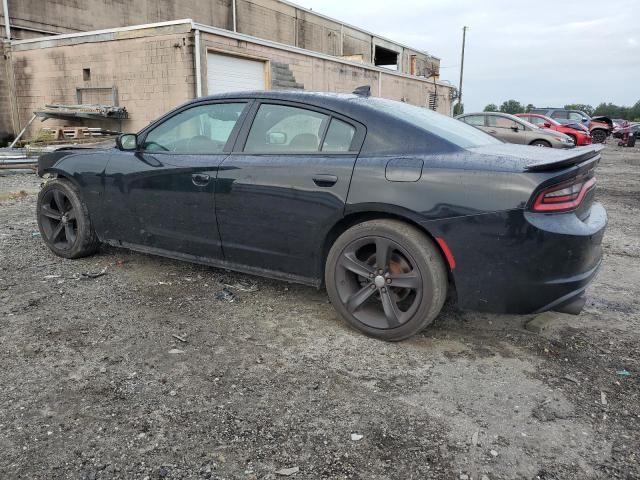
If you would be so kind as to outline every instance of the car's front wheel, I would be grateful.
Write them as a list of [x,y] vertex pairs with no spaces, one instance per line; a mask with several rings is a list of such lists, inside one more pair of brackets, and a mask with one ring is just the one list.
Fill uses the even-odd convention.
[[97,249],[99,244],[90,220],[87,206],[83,201],[76,186],[70,182],[62,179],[53,179],[46,183],[39,193],[37,203],[37,220],[41,235],[47,245],[55,254],[65,258],[79,258],[93,254]]
[[351,326],[368,335],[389,341],[403,340],[417,333],[433,321],[443,306],[447,291],[447,270],[440,251],[430,238],[413,226],[397,220],[382,219],[364,222],[345,231],[335,242],[330,250],[325,267],[325,283],[330,300],[336,309]]

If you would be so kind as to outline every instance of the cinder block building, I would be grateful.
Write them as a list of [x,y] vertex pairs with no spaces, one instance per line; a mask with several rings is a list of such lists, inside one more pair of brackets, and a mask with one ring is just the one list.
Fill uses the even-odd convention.
[[[33,112],[48,104],[71,104],[84,103],[117,104],[127,109],[128,118],[116,127],[129,131],[136,131],[164,112],[194,97],[244,89],[298,89],[339,92],[349,92],[359,85],[370,85],[373,95],[404,101],[449,114],[455,91],[449,84],[439,80],[439,58],[281,0],[193,0],[182,2],[167,0],[140,0],[136,2],[89,0],[79,3],[73,0],[3,0],[8,14],[4,9],[0,30],[4,37],[0,62],[0,137],[14,136],[25,126]],[[98,126],[113,128],[109,121],[92,121]]]

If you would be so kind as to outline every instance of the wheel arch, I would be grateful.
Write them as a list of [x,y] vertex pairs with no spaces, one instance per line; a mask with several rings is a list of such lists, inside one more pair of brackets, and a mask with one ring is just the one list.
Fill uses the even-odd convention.
[[436,246],[446,267],[448,279],[451,288],[450,291],[455,291],[455,278],[450,264],[441,244],[437,239],[435,235],[422,225],[418,221],[411,213],[396,210],[392,211],[380,208],[355,211],[347,214],[334,224],[325,236],[323,244],[320,269],[322,281],[322,285],[324,285],[324,272],[329,252],[333,244],[341,234],[353,226],[370,220],[387,219],[399,220],[413,226],[427,236]]
[[543,142],[548,145],[551,146],[551,143],[547,140],[543,138],[537,138],[530,141],[528,145],[532,145],[537,142]]

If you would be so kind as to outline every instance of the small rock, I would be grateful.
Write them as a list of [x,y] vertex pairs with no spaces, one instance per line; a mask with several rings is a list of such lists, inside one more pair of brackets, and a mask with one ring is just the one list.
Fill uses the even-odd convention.
[[363,435],[355,433],[351,433],[351,440],[354,441],[360,441],[363,437]]
[[539,315],[538,315],[526,323],[525,328],[530,331],[534,333],[540,333],[548,328],[553,323],[559,319],[559,314],[552,312],[545,312]]
[[486,475],[482,475],[480,480],[490,480],[490,478]]
[[469,480],[469,476],[465,474],[461,474],[459,478],[461,480]]
[[106,373],[107,370],[106,367],[104,367],[104,366],[100,368],[100,373]]
[[601,404],[603,405],[607,405],[607,400],[605,392],[601,391]]
[[173,390],[169,392],[169,395],[172,396],[176,396],[177,394],[178,393],[174,390]]
[[294,475],[294,474],[299,472],[299,467],[292,467],[290,468],[284,468],[279,470],[275,472],[277,475],[284,476],[289,476]]
[[181,354],[186,353],[182,350],[178,349],[176,349],[175,348],[168,351],[169,354]]
[[477,446],[480,444],[478,443],[479,437],[479,431],[475,431],[472,435],[471,440],[471,445],[473,446]]
[[497,457],[498,456],[498,452],[497,451],[492,449],[491,451],[490,449],[490,453],[493,457]]

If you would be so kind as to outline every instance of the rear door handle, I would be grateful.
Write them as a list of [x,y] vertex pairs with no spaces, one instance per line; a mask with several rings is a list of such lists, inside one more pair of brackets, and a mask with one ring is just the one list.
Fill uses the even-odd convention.
[[197,186],[207,186],[210,180],[210,176],[206,174],[192,174],[192,183]]
[[488,133],[492,134],[496,134],[497,132],[494,130],[489,130]]
[[313,176],[313,180],[316,185],[320,187],[330,187],[336,184],[338,180],[338,177],[334,175],[324,174],[317,174]]

